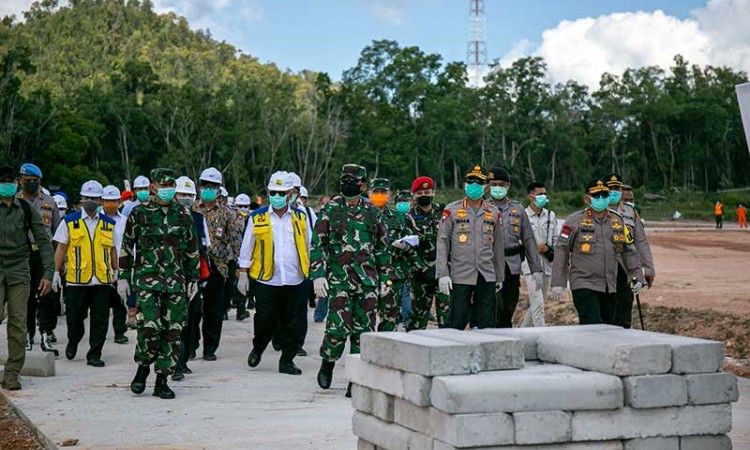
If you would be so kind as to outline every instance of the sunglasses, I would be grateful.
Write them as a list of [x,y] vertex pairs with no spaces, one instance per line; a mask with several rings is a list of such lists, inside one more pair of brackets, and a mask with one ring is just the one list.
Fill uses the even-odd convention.
[[590,196],[593,198],[607,198],[609,197],[609,193],[607,192],[602,192],[598,193],[592,194]]
[[486,185],[486,181],[482,180],[474,179],[468,179],[464,181],[468,184],[471,184]]
[[287,192],[285,191],[268,191],[269,196],[286,196]]

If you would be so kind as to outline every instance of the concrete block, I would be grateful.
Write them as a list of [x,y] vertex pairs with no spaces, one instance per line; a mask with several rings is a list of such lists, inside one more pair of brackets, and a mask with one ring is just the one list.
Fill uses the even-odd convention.
[[521,339],[524,346],[524,355],[526,360],[537,360],[537,344],[539,337],[544,335],[571,332],[577,332],[585,330],[590,331],[611,330],[622,329],[622,328],[610,325],[598,324],[593,325],[583,325],[561,326],[544,327],[522,328],[481,329],[472,332]]
[[655,438],[635,439],[623,441],[624,450],[680,450],[680,437],[657,437]]
[[431,416],[431,412],[432,408],[419,406],[412,403],[404,399],[396,398],[394,404],[394,422],[401,426],[428,436],[433,436],[433,424]]
[[678,374],[713,373],[722,371],[724,356],[724,343],[715,341],[672,335],[631,329],[627,330],[619,330],[611,331],[617,335],[629,337],[653,343],[663,343],[671,346],[672,352],[672,366],[670,372]]
[[[54,356],[51,352],[35,351],[27,352],[24,365],[20,372],[20,376],[43,377],[50,377],[55,375],[55,360]],[[0,365],[4,366],[7,360],[7,354],[0,354]]]
[[433,376],[478,373],[481,369],[482,353],[479,344],[469,344],[417,335],[413,333],[390,332],[362,334],[361,345],[362,360],[381,366],[426,376]]
[[372,409],[373,405],[372,400],[372,391],[368,388],[355,384],[353,384],[352,389],[352,404],[353,408],[359,411],[363,412],[367,414],[372,414]]
[[521,369],[505,372],[508,374],[521,375],[525,375],[533,373],[567,373],[582,372],[582,370],[574,367],[559,364],[545,363],[538,361],[526,361],[525,366]]
[[437,439],[460,448],[514,444],[514,428],[512,415],[503,413],[467,414],[448,414],[433,408],[431,408],[431,421],[433,425],[433,437]]
[[578,411],[573,413],[573,441],[579,441],[622,439],[640,439],[649,437],[718,434],[726,434],[731,428],[731,404],[723,405],[689,406],[666,408],[641,409],[625,408],[614,411]]
[[346,356],[346,378],[351,382],[375,390],[381,391],[394,396],[403,397],[403,372],[383,367],[369,363],[361,359],[360,354]]
[[394,398],[393,396],[380,391],[372,391],[372,415],[386,422],[393,422],[394,414]]
[[420,434],[393,423],[387,423],[380,420],[375,417],[355,411],[353,418],[353,434],[364,441],[369,442],[380,448],[390,450],[433,450],[433,438]]
[[431,378],[416,374],[408,373],[403,373],[403,398],[419,406],[430,406],[430,393],[432,382]]
[[732,443],[730,438],[725,435],[720,435],[716,436],[686,436],[680,437],[680,450],[732,450]]
[[358,439],[357,444],[357,450],[376,450],[376,446],[373,444],[362,439]]
[[443,329],[436,329],[412,331],[411,334],[421,335],[434,338],[480,346],[482,359],[480,364],[482,371],[489,371],[513,369],[517,369],[523,367],[524,363],[524,345],[521,339],[497,335],[483,334],[475,333],[453,329],[445,328]]
[[542,335],[539,339],[537,350],[539,358],[543,361],[564,364],[583,369],[621,376],[631,376],[668,373],[671,367],[672,351],[669,345],[661,343],[652,343],[640,338],[620,334],[616,331],[580,331]]
[[699,374],[686,376],[687,381],[688,401],[692,405],[717,404],[735,402],[739,400],[739,393],[736,375],[725,373],[714,373],[712,374]]
[[[623,446],[620,440],[614,441],[598,442],[559,443],[546,445],[517,445],[503,446],[460,448],[460,450],[623,450]],[[434,444],[434,450],[459,450],[459,448],[435,439]]]
[[623,378],[624,391],[625,397],[625,405],[635,408],[656,408],[674,406],[682,406],[687,404],[687,385],[685,377],[672,374],[666,374],[664,375],[650,375],[630,377]]
[[513,418],[515,430],[515,444],[536,444],[569,442],[572,437],[572,414],[564,411],[537,411],[533,412],[518,412],[513,414]]
[[528,373],[520,376],[518,371],[498,371],[469,376],[455,376],[437,377],[432,380],[431,400],[434,407],[449,413],[486,413],[499,412],[599,410],[615,409],[623,407],[623,387],[620,378],[609,375],[591,372],[559,373]]

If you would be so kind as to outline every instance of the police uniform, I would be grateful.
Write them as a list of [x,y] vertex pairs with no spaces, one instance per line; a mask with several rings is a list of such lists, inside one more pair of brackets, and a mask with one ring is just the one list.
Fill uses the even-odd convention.
[[[501,214],[498,209],[482,200],[479,207],[475,210],[470,204],[469,199],[465,197],[446,206],[443,212],[443,217],[438,230],[436,268],[436,276],[438,280],[448,276],[452,285],[448,315],[448,327],[463,330],[468,323],[471,309],[476,309],[479,328],[486,328],[494,326],[495,310],[495,286],[504,281],[505,271],[504,243]],[[467,179],[475,178],[487,181],[486,171],[479,166],[475,166],[466,176]]]
[[[555,248],[555,258],[553,264],[552,283],[553,289],[563,289],[569,282],[580,324],[614,323],[616,303],[618,261],[621,257],[630,275],[636,277],[639,282],[644,283],[639,256],[633,245],[633,241],[622,217],[616,212],[606,209],[601,217],[590,207],[570,215],[563,226]],[[587,186],[586,195],[601,195],[608,196],[609,191],[603,179],[595,179]]]

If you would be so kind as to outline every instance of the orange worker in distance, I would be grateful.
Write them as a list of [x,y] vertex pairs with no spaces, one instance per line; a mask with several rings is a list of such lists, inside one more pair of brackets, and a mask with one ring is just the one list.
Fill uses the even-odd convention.
[[740,204],[739,204],[736,210],[737,212],[738,223],[740,228],[748,228],[747,215],[747,209],[744,205]]
[[715,204],[715,211],[716,229],[720,229],[723,228],[723,217],[724,213],[723,208],[723,204],[719,201],[718,200]]

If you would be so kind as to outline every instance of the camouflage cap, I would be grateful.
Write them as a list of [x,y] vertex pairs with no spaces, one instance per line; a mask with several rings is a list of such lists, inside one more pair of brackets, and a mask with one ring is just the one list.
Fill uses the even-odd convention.
[[340,179],[347,177],[352,177],[358,180],[362,180],[366,179],[367,173],[366,168],[360,165],[354,164],[346,164],[342,166]]
[[175,171],[171,169],[167,168],[155,168],[150,173],[150,178],[152,182],[162,184],[176,181],[177,175]]
[[384,178],[375,178],[370,181],[369,185],[369,189],[373,191],[376,190],[390,190],[390,182],[388,179]]
[[411,191],[407,190],[399,190],[396,195],[395,197],[395,201],[397,202],[402,201],[408,201],[412,199],[412,195]]

